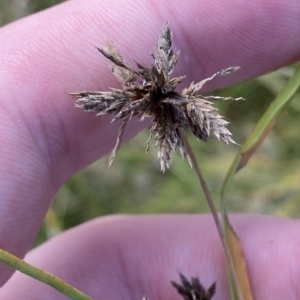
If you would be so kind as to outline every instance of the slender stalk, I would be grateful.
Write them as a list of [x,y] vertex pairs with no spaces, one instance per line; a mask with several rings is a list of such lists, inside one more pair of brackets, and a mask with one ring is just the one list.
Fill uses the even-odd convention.
[[55,276],[51,274],[33,266],[28,263],[9,253],[1,249],[0,250],[0,262],[1,262],[31,277],[52,287],[58,291],[65,295],[71,299],[76,300],[91,300],[93,299],[84,294],[72,286]]
[[193,166],[195,170],[201,186],[212,214],[220,239],[223,247],[227,262],[228,263],[233,276],[239,299],[242,300],[243,296],[241,290],[238,280],[233,261],[230,252],[226,239],[221,223],[219,219],[218,214],[211,195],[207,185],[201,171],[195,155],[183,129],[184,128],[179,128],[182,139]]

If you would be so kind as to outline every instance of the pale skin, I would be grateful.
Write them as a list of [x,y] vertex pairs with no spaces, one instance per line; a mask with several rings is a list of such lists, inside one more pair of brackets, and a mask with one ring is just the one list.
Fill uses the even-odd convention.
[[[190,1],[183,5],[183,1],[139,1],[110,1],[74,0],[11,24],[0,29],[0,86],[0,136],[1,144],[0,167],[0,248],[23,258],[35,238],[51,202],[64,182],[79,170],[93,162],[112,149],[117,132],[117,124],[111,126],[109,118],[95,117],[74,107],[74,102],[66,92],[81,90],[104,90],[117,84],[108,67],[108,63],[93,46],[102,46],[104,35],[113,40],[127,60],[133,58],[142,63],[149,64],[149,53],[155,44],[163,23],[169,21],[174,37],[174,50],[181,50],[181,58],[177,67],[178,74],[188,74],[187,82],[200,80],[225,67],[238,64],[241,68],[237,73],[211,84],[210,89],[252,78],[300,59],[300,6],[298,0],[283,1],[248,1],[238,0]],[[115,216],[97,219],[61,234],[28,254],[26,260],[62,278],[96,299],[140,299],[143,293],[152,299],[179,299],[168,280],[178,280],[177,270],[188,276],[198,276],[206,287],[217,280],[217,293],[214,299],[229,299],[222,249],[211,216],[172,216]],[[232,224],[242,240],[255,299],[300,299],[300,254],[299,221],[265,216],[239,215],[231,217]],[[12,274],[12,270],[0,265],[0,283],[5,285],[0,291],[0,299],[43,299],[67,299],[53,289],[19,273]],[[127,139],[137,133],[145,125],[132,121],[127,128]]]

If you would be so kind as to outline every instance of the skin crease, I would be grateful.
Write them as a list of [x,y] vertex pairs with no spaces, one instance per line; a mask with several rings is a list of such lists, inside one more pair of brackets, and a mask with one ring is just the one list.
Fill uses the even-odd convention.
[[[0,138],[1,144],[0,167],[0,247],[23,258],[39,230],[48,207],[63,183],[75,173],[111,150],[114,145],[118,124],[110,124],[110,117],[96,118],[74,107],[74,102],[66,92],[81,90],[105,90],[119,85],[107,67],[108,63],[94,47],[103,45],[103,36],[112,39],[130,64],[132,58],[147,66],[151,61],[149,54],[156,42],[163,23],[169,21],[174,37],[174,49],[182,51],[174,76],[188,74],[185,83],[202,79],[225,67],[238,64],[242,68],[233,75],[214,81],[208,88],[217,88],[253,77],[278,68],[300,58],[300,6],[298,0],[282,1],[251,1],[235,0],[189,1],[183,5],[181,1],[110,1],[74,0],[0,28],[0,56],[1,60],[0,79]],[[217,296],[213,299],[230,299],[226,282],[222,250],[210,216],[165,216],[125,217],[118,216],[97,219],[64,233],[31,252],[27,260],[61,277],[97,299],[138,299],[144,293],[152,299],[178,299],[168,280],[177,280],[177,269],[189,276],[198,276],[206,286],[217,280]],[[243,243],[255,299],[277,299],[299,299],[299,221],[246,215],[231,217],[232,222]],[[52,289],[20,274],[15,274],[0,291],[0,299],[42,299],[67,299]],[[132,120],[126,131],[126,140],[133,136],[147,124]],[[4,284],[12,274],[12,270],[0,265],[0,284]]]

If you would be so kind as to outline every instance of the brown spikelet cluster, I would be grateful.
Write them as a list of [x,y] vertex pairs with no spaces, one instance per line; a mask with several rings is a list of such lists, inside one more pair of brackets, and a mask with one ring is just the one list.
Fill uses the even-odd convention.
[[137,70],[128,65],[113,43],[107,40],[106,47],[98,50],[112,62],[112,72],[122,85],[121,89],[112,88],[107,92],[90,92],[86,91],[70,93],[77,98],[76,106],[82,108],[86,111],[93,111],[99,115],[110,114],[114,115],[113,121],[120,120],[121,122],[116,143],[109,160],[109,167],[112,163],[122,140],[122,136],[127,122],[135,115],[142,120],[147,117],[153,118],[150,136],[147,142],[147,151],[149,147],[149,140],[153,136],[156,141],[156,147],[158,147],[158,157],[162,171],[169,167],[170,154],[178,148],[182,156],[190,161],[189,156],[183,142],[182,134],[180,128],[188,128],[199,140],[206,141],[211,134],[227,143],[232,142],[231,134],[226,127],[228,123],[217,113],[217,109],[213,107],[211,101],[220,100],[239,100],[243,98],[234,99],[230,97],[204,96],[197,94],[205,83],[217,76],[223,76],[236,71],[239,67],[230,67],[220,71],[208,78],[197,83],[193,82],[179,94],[175,89],[178,84],[183,81],[185,76],[170,78],[171,74],[178,60],[179,52],[174,53],[172,49],[172,34],[167,23],[165,24],[153,54],[154,64],[149,69],[136,62]]
[[198,278],[194,278],[192,277],[190,282],[188,281],[184,275],[180,274],[181,284],[179,284],[173,281],[171,281],[171,283],[176,289],[180,295],[182,295],[183,299],[188,300],[208,300],[212,299],[212,298],[215,293],[216,289],[216,285],[214,282],[207,290],[203,287]]

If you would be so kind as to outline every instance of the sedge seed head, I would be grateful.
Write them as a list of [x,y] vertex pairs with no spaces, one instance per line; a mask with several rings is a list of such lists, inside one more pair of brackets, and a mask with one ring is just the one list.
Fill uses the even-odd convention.
[[206,141],[212,134],[226,143],[235,143],[231,137],[231,134],[227,128],[228,123],[222,116],[217,113],[217,109],[213,105],[213,101],[222,100],[239,100],[243,98],[237,98],[213,96],[205,96],[198,94],[204,84],[218,76],[225,76],[235,71],[240,67],[231,67],[224,69],[197,83],[192,83],[180,93],[175,90],[178,84],[184,80],[184,76],[170,78],[178,60],[179,52],[174,53],[172,47],[172,33],[167,22],[159,38],[153,54],[154,65],[149,68],[145,67],[138,63],[136,70],[129,66],[115,46],[112,41],[106,40],[106,46],[98,49],[105,57],[111,61],[112,72],[123,87],[119,89],[112,88],[107,92],[91,92],[87,91],[70,93],[76,99],[76,106],[90,112],[94,112],[98,115],[110,114],[114,116],[113,121],[117,120],[121,121],[116,143],[110,156],[108,165],[110,166],[114,160],[118,149],[121,145],[122,137],[126,124],[132,117],[138,117],[142,120],[148,117],[152,117],[152,124],[146,150],[148,150],[150,137],[154,137],[158,151],[158,158],[163,172],[169,167],[169,163],[172,152],[178,148],[183,158],[190,159],[184,143],[180,128],[188,128],[199,140]]

